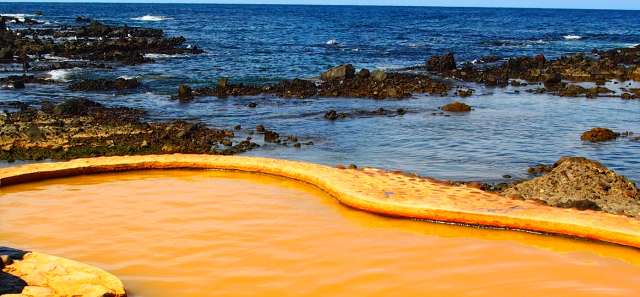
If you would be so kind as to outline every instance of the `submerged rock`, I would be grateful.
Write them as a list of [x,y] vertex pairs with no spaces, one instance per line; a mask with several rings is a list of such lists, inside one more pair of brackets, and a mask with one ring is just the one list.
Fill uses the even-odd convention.
[[581,136],[581,141],[596,142],[602,142],[614,140],[620,137],[620,133],[617,133],[609,129],[605,128],[594,128],[590,130],[585,132]]
[[540,177],[513,185],[501,193],[510,197],[543,201],[549,205],[558,207],[599,210],[615,214],[623,214],[629,216],[640,217],[640,192],[633,182],[609,169],[598,162],[580,157],[563,157],[553,165],[553,170]]
[[472,110],[471,106],[461,102],[456,101],[452,103],[450,103],[440,107],[441,110],[449,112],[469,112]]

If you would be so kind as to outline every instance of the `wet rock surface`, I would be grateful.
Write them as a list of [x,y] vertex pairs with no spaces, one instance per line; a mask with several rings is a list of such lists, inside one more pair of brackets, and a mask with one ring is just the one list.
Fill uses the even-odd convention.
[[106,79],[84,80],[74,83],[69,86],[69,89],[75,91],[119,91],[132,90],[140,87],[141,83],[136,79],[132,79],[118,78],[116,79]]
[[614,140],[618,138],[621,134],[613,131],[607,128],[594,128],[590,130],[585,132],[581,136],[581,141],[594,142],[602,142]]
[[[466,63],[456,66],[454,55],[436,56],[429,59],[425,66],[427,70],[444,77],[483,84],[487,86],[505,87],[515,80],[515,85],[521,86],[520,80],[530,83],[539,83],[545,86],[536,90],[540,93],[545,92],[562,96],[579,96],[596,97],[600,95],[623,97],[629,99],[639,98],[636,93],[628,92],[618,95],[614,95],[612,90],[600,86],[608,80],[626,81],[631,80],[640,81],[640,47],[636,46],[632,48],[621,48],[604,51],[595,50],[590,53],[580,53],[572,54],[553,59],[547,59],[543,54],[531,57],[515,57],[503,60],[494,60],[490,63]],[[590,88],[586,88],[566,82],[595,82],[598,86]]]
[[[274,84],[256,85],[234,84],[227,83],[210,87],[199,88],[193,91],[193,96],[213,96],[221,98],[243,96],[270,95],[285,98],[337,97],[355,98],[400,99],[408,98],[415,94],[447,95],[451,87],[446,83],[422,74],[374,71],[372,75],[367,76],[357,75],[319,81],[298,79],[284,80]],[[339,76],[335,74],[330,77]]]
[[456,101],[451,103],[444,105],[440,107],[441,110],[449,112],[464,113],[469,112],[472,110],[471,106],[461,102]]
[[196,47],[183,47],[186,39],[182,37],[165,37],[163,30],[123,26],[112,26],[93,20],[90,24],[75,27],[67,26],[56,28],[33,28],[13,30],[0,30],[0,52],[2,56],[0,60],[5,63],[18,63],[29,64],[29,56],[39,57],[45,54],[61,57],[93,61],[114,62],[131,65],[154,61],[144,56],[147,54],[198,54],[204,52]]
[[620,214],[635,217],[640,217],[640,192],[633,182],[607,168],[598,162],[580,157],[563,157],[553,165],[553,169],[542,176],[534,179],[513,185],[501,193],[508,197],[521,199],[542,201],[551,206],[567,208],[575,208],[583,210],[600,210],[614,214]]
[[255,148],[257,144],[244,140],[228,146],[234,135],[232,131],[209,128],[203,124],[180,121],[157,123],[143,121],[144,111],[129,108],[107,107],[85,99],[73,99],[60,104],[43,103],[39,110],[25,105],[19,111],[6,113],[0,116],[0,160],[38,160],[47,159],[62,160],[83,157],[142,154],[187,153],[222,154],[235,154]]
[[391,117],[405,115],[408,111],[403,108],[393,110],[391,109],[380,108],[375,110],[360,110],[345,112],[339,112],[335,110],[328,110],[324,115],[324,119],[332,121],[357,118],[384,116]]

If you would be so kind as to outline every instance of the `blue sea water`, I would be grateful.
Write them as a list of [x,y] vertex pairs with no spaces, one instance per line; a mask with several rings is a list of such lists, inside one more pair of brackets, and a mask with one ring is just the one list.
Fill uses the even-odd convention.
[[[328,67],[350,62],[357,67],[394,69],[421,64],[431,55],[454,52],[459,63],[488,55],[503,57],[542,54],[552,58],[569,53],[631,46],[640,43],[639,11],[401,7],[251,5],[0,3],[0,14],[31,14],[40,10],[44,15],[32,17],[53,24],[75,24],[75,16],[82,15],[108,23],[161,28],[169,35],[187,37],[188,43],[206,50],[205,54],[187,57],[159,57],[155,63],[109,70],[74,70],[55,74],[70,80],[96,76],[115,77],[126,75],[141,79],[145,87],[144,92],[129,94],[95,93],[84,94],[66,91],[64,85],[36,86],[20,91],[0,91],[0,100],[19,100],[33,103],[44,99],[57,101],[72,97],[87,97],[109,105],[121,105],[145,108],[153,119],[180,119],[201,120],[214,127],[229,128],[239,124],[247,128],[262,124],[283,134],[297,135],[300,139],[313,141],[315,145],[297,149],[268,144],[247,154],[313,161],[328,164],[346,163],[403,170],[446,179],[496,181],[506,174],[523,178],[528,165],[552,162],[565,155],[580,155],[598,160],[635,180],[640,182],[640,142],[621,140],[604,144],[586,144],[579,140],[580,133],[596,126],[640,133],[640,102],[611,99],[562,98],[545,95],[517,94],[515,88],[495,89],[470,85],[478,90],[477,94],[464,100],[476,109],[468,115],[447,117],[431,115],[438,107],[455,99],[417,95],[410,99],[386,101],[347,98],[285,99],[261,96],[249,98],[201,98],[190,104],[180,104],[169,99],[180,83],[202,86],[214,84],[219,77],[225,76],[236,82],[269,82],[284,78],[313,77]],[[378,117],[329,122],[321,116],[328,110],[376,109],[380,107],[409,109],[410,113],[402,117]],[[250,102],[259,103],[255,109],[245,107]]]

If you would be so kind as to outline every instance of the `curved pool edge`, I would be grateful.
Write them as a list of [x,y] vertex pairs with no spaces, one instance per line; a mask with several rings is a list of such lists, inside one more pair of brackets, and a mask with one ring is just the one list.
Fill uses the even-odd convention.
[[464,224],[564,235],[612,243],[640,249],[640,220],[601,212],[557,208],[520,200],[514,200],[466,186],[452,186],[421,178],[369,168],[361,169],[340,169],[312,163],[255,157],[175,154],[167,155],[123,156],[80,159],[64,162],[31,164],[0,169],[0,187],[9,185],[54,178],[96,173],[151,169],[210,169],[235,170],[273,175],[293,179],[313,185],[326,192],[345,205],[361,210],[383,215]]
[[99,268],[72,260],[36,252],[20,252],[20,256],[11,260],[1,271],[19,280],[22,285],[13,286],[22,292],[2,296],[94,296],[123,297],[127,296],[123,283],[115,276]]

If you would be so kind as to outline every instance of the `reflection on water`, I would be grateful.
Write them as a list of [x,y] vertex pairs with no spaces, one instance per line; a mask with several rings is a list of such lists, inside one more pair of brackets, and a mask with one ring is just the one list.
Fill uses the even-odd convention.
[[506,231],[487,230],[382,217],[346,208],[319,190],[293,181],[267,176],[234,172],[182,171],[150,171],[84,176],[13,186],[0,189],[0,244],[35,250],[68,257],[97,265],[121,277],[133,296],[479,296],[636,296],[640,289],[640,252],[622,247],[578,240]]

